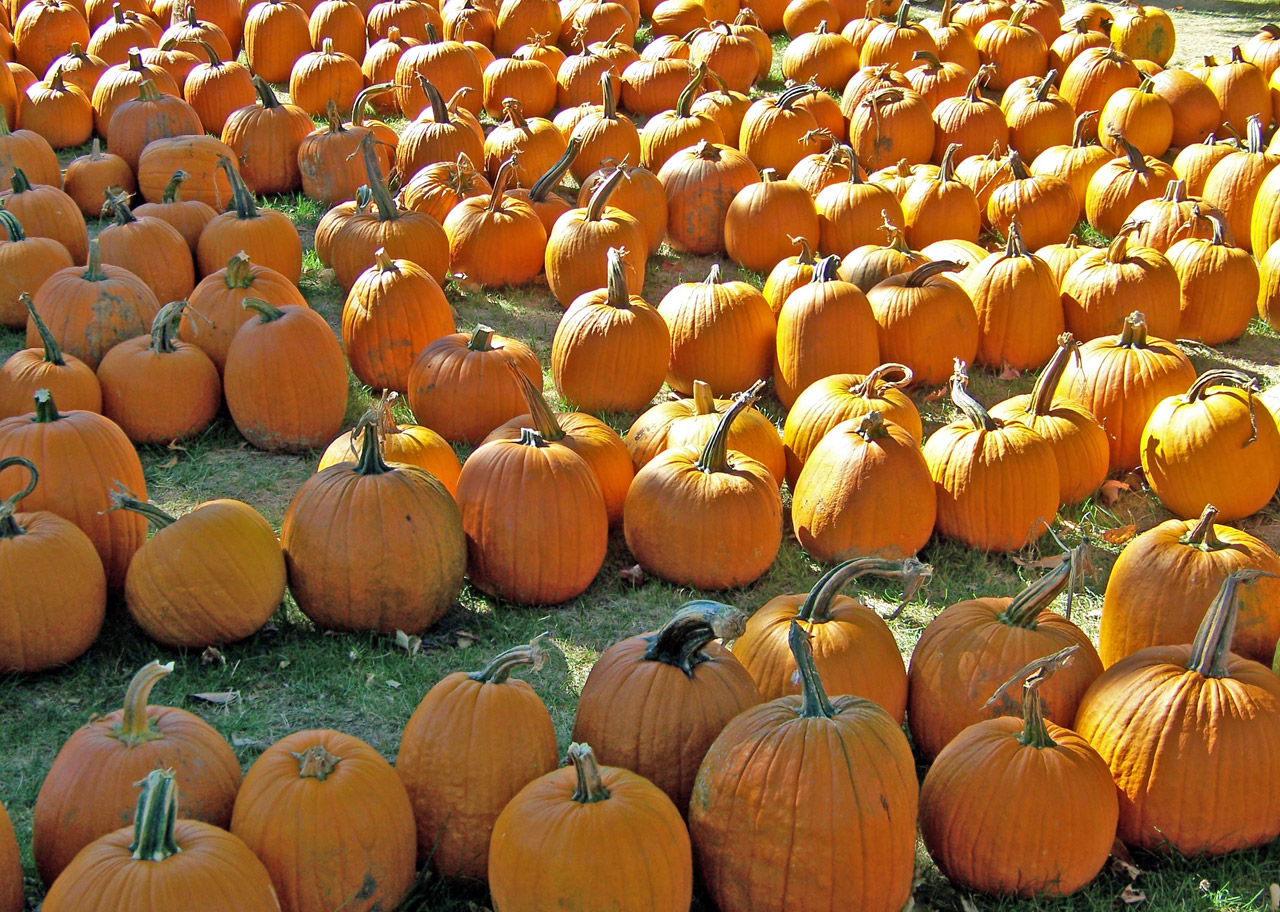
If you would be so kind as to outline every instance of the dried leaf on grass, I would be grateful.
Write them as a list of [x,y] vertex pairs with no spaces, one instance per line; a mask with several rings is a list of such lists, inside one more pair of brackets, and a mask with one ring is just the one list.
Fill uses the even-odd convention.
[[205,692],[193,694],[191,698],[204,702],[217,705],[228,705],[237,701],[241,698],[239,691],[227,691],[225,692]]
[[1110,506],[1116,504],[1121,498],[1123,494],[1131,490],[1131,485],[1125,482],[1113,479],[1109,479],[1104,481],[1100,489],[1099,495],[1104,505]]
[[1115,545],[1123,545],[1133,539],[1136,533],[1136,524],[1130,524],[1118,528],[1107,530],[1101,533],[1100,537],[1106,542]]

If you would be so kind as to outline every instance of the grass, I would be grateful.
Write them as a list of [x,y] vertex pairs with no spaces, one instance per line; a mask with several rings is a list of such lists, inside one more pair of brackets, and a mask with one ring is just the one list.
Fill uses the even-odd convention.
[[[558,654],[531,682],[550,708],[562,748],[568,744],[576,698],[594,661],[613,641],[660,626],[677,605],[700,594],[652,579],[636,588],[619,574],[633,563],[618,532],[613,533],[601,575],[584,595],[556,608],[525,608],[499,603],[467,587],[455,608],[410,652],[385,635],[336,635],[315,630],[288,597],[266,628],[243,642],[198,652],[171,653],[146,640],[119,603],[114,604],[102,635],[87,655],[63,670],[32,676],[0,676],[0,796],[14,821],[27,865],[29,901],[41,897],[29,854],[31,807],[52,759],[68,735],[93,716],[117,708],[132,671],[152,658],[175,662],[175,672],[157,687],[155,699],[196,712],[228,738],[246,769],[264,748],[288,733],[307,728],[335,728],[359,736],[394,761],[402,728],[424,693],[449,671],[479,668],[497,652],[549,630]],[[1280,870],[1280,844],[1219,859],[1136,859],[1144,872],[1134,881],[1121,869],[1110,869],[1078,895],[1051,904],[970,897],[952,888],[920,849],[916,909],[1113,910],[1128,886],[1144,894],[1146,909],[1262,910],[1268,908],[1268,889]],[[141,453],[151,500],[179,514],[206,500],[232,496],[253,505],[278,529],[291,496],[315,468],[318,455],[275,456],[248,448],[224,414],[206,433],[175,448],[143,447]],[[941,607],[976,595],[1013,595],[1036,573],[1023,565],[1057,548],[1047,536],[1032,550],[1017,556],[983,555],[935,538],[920,556],[934,566],[934,578],[891,626],[905,656]],[[559,312],[542,280],[524,288],[487,291],[450,286],[447,290],[460,329],[482,322],[528,342],[546,365]],[[1137,483],[1134,490],[1110,505],[1092,501],[1063,511],[1055,528],[1066,544],[1133,522],[1142,531],[1169,516]],[[1274,8],[1223,0],[1204,0],[1175,15],[1187,53],[1202,46],[1220,53],[1255,27],[1247,18]],[[301,288],[313,307],[336,328],[344,296],[308,246],[323,209],[296,193],[269,201],[293,218],[308,245]],[[715,596],[750,612],[778,593],[806,591],[822,571],[796,545],[788,530],[781,554],[771,571],[753,585]],[[1244,339],[1219,351],[1197,349],[1191,353],[1198,369],[1227,364],[1250,370],[1272,384],[1280,379],[1280,337],[1257,320]],[[407,912],[461,912],[488,905],[484,889],[424,876],[402,908]],[[714,259],[678,256],[665,249],[650,260],[643,296],[655,304],[677,283],[703,279]],[[1095,636],[1104,584],[1117,548],[1102,543],[1095,558],[1098,570],[1076,602],[1073,618]],[[984,404],[1029,391],[1033,379],[975,370],[971,389]],[[1280,515],[1274,503],[1242,525],[1275,546],[1280,544]],[[920,391],[916,398],[929,431],[954,416],[949,403]],[[372,398],[353,378],[347,416],[353,420]],[[21,334],[0,329],[0,359],[23,346]],[[897,592],[873,583],[864,592],[873,605],[888,605]],[[762,285],[762,277],[725,264],[725,276]],[[781,39],[765,91],[780,88]],[[760,406],[777,421],[785,412],[772,397]],[[604,416],[623,432],[634,414]],[[209,703],[198,694],[234,694],[229,703]],[[694,909],[710,910],[710,902],[699,896]],[[1086,244],[1105,240],[1086,234]]]

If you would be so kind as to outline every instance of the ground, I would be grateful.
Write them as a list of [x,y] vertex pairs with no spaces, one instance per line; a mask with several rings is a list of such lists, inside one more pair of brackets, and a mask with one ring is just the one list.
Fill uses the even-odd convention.
[[[265,747],[294,730],[332,727],[361,737],[394,761],[401,730],[422,695],[447,672],[480,668],[493,654],[548,630],[559,655],[529,681],[551,709],[562,749],[567,746],[577,695],[595,658],[613,641],[658,627],[679,604],[700,594],[652,580],[637,588],[619,574],[633,562],[615,531],[604,568],[588,593],[555,608],[516,608],[465,588],[459,606],[409,648],[389,636],[329,634],[314,630],[289,599],[264,631],[245,641],[202,653],[172,653],[148,641],[117,604],[91,652],[66,669],[35,676],[0,676],[0,799],[9,810],[25,853],[29,898],[33,905],[42,894],[29,855],[31,809],[42,780],[63,741],[91,716],[117,708],[131,672],[152,658],[175,662],[175,672],[158,686],[154,699],[199,713],[229,739],[246,768]],[[236,497],[258,508],[277,529],[294,491],[314,470],[319,455],[273,456],[249,448],[224,415],[207,433],[176,448],[143,447],[149,497],[171,513],[181,513],[208,499]],[[1142,893],[1145,909],[1274,909],[1268,887],[1280,877],[1280,845],[1219,860],[1136,859],[1143,872],[1134,882],[1122,867],[1110,868],[1093,886],[1053,907],[1064,910],[1115,909],[1125,894]],[[935,538],[920,556],[934,567],[933,580],[892,626],[905,657],[929,620],[947,605],[976,595],[1011,595],[1038,572],[1026,565],[1057,550],[1047,536],[1036,553],[990,557]],[[492,294],[447,288],[460,330],[481,322],[530,343],[545,366],[560,310],[542,283]],[[1233,0],[1203,0],[1172,11],[1179,35],[1176,62],[1193,63],[1202,53],[1226,54],[1280,7]],[[1169,516],[1134,478],[1133,489],[1111,505],[1095,501],[1062,512],[1056,529],[1065,543],[1132,524],[1141,532]],[[774,568],[754,585],[715,596],[750,612],[779,593],[806,591],[822,571],[795,544],[790,528]],[[1280,381],[1280,338],[1256,320],[1244,340],[1218,350],[1190,349],[1197,370],[1228,364],[1252,372],[1269,384]],[[971,897],[950,887],[920,849],[916,907],[944,909],[1032,909],[1039,904]],[[677,256],[665,247],[650,262],[643,297],[655,304],[679,281],[703,279],[713,259]],[[486,905],[483,887],[443,883],[424,876],[405,910],[464,910]],[[1117,547],[1101,542],[1095,555],[1097,570],[1074,605],[1074,619],[1095,635],[1102,593]],[[310,302],[337,329],[343,294],[308,251],[301,288]],[[972,389],[986,405],[1029,390],[1033,379],[975,371]],[[308,246],[321,210],[309,200],[293,197],[268,201],[293,216]],[[1280,547],[1280,512],[1274,502],[1241,526]],[[928,432],[951,418],[951,407],[922,389],[916,395]],[[354,421],[370,401],[370,393],[352,379],[348,418]],[[0,330],[0,360],[24,345],[18,334]],[[895,596],[892,590],[871,586],[867,595],[874,605]],[[761,407],[780,423],[783,412],[776,399],[766,398]],[[762,279],[725,263],[726,278]],[[614,415],[609,420],[623,432],[635,415]],[[704,898],[694,908],[711,909]]]

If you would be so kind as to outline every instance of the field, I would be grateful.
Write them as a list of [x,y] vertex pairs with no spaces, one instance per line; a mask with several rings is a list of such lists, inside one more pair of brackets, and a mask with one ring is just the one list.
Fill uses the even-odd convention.
[[[86,656],[61,671],[26,677],[0,676],[0,799],[10,812],[26,855],[28,900],[34,910],[42,894],[29,855],[31,809],[44,775],[63,741],[91,716],[117,708],[130,674],[151,658],[175,662],[175,673],[158,686],[154,701],[182,706],[204,717],[230,740],[245,768],[272,742],[300,728],[333,728],[359,736],[394,761],[402,728],[423,694],[445,673],[480,668],[493,654],[548,630],[559,655],[530,681],[551,709],[562,749],[568,745],[576,697],[596,656],[618,639],[658,627],[680,603],[701,595],[651,579],[637,587],[620,573],[632,564],[619,531],[613,533],[604,569],[586,595],[556,608],[517,608],[464,588],[459,605],[417,643],[372,635],[335,635],[317,631],[288,599],[265,630],[245,641],[198,653],[169,653],[144,638],[120,605],[113,606],[102,636]],[[277,529],[294,491],[314,471],[318,456],[273,456],[248,447],[225,414],[207,433],[180,446],[142,448],[149,498],[169,512],[179,514],[208,499],[237,497],[258,509]],[[1275,910],[1269,887],[1280,878],[1280,843],[1223,859],[1133,859],[1141,873],[1116,865],[1080,895],[1045,906],[1068,911],[1114,909],[1131,902],[1144,909]],[[1054,540],[1046,535],[1036,552],[1011,557],[982,555],[935,538],[920,556],[934,567],[933,579],[891,626],[906,657],[925,625],[943,607],[974,595],[1012,595],[1039,572],[1033,564],[1058,552]],[[1099,540],[1102,532],[1134,525],[1139,533],[1169,516],[1132,476],[1113,502],[1091,501],[1061,513],[1054,530],[1066,546],[1091,537],[1095,568],[1074,603],[1073,619],[1095,634],[1103,589],[1118,547]],[[460,331],[481,322],[528,342],[546,366],[559,308],[541,283],[489,295],[455,286],[446,289]],[[1224,54],[1277,8],[1238,0],[1191,0],[1172,13],[1179,30],[1178,62],[1189,63],[1202,53]],[[822,572],[796,545],[789,529],[774,568],[754,585],[715,596],[749,612],[776,594],[805,591]],[[1280,382],[1280,338],[1256,319],[1245,339],[1219,350],[1188,349],[1198,370],[1230,364],[1255,374],[1267,385]],[[990,900],[959,893],[943,879],[920,848],[915,906],[919,909],[1032,909],[1035,903]],[[468,910],[487,906],[483,886],[444,883],[424,875],[404,910]],[[713,260],[676,255],[665,247],[650,262],[643,296],[655,305],[672,285],[704,277]],[[343,293],[308,248],[301,287],[309,302],[337,328]],[[985,405],[1029,390],[1033,379],[975,371],[972,389]],[[268,200],[295,219],[307,246],[322,209],[302,197]],[[1274,502],[1241,525],[1280,548],[1280,514]],[[951,419],[952,407],[926,389],[915,392],[928,431]],[[371,400],[371,393],[352,378],[347,417],[353,423]],[[25,345],[18,334],[0,330],[0,361]],[[875,585],[866,590],[870,604],[887,605],[898,593]],[[726,263],[726,276],[761,284],[763,278]],[[761,407],[781,425],[783,408],[768,395]],[[624,433],[634,414],[605,416]],[[777,70],[765,92],[779,85]],[[711,909],[703,898],[693,908]]]

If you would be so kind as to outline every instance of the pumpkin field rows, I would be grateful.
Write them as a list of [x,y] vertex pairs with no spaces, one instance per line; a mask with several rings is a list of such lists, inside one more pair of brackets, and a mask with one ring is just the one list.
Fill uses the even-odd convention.
[[[601,910],[1280,909],[1280,579],[1280,93],[1280,7],[1240,0],[1199,0],[1175,8],[1046,0],[352,0],[6,0],[0,10],[0,257],[0,603],[0,850],[0,912]],[[155,906],[117,898],[143,880]]]

